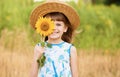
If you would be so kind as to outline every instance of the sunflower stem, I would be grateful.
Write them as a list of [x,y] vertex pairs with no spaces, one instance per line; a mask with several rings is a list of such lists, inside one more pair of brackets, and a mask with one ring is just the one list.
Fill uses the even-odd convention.
[[41,35],[41,46],[43,47],[47,46],[45,44],[45,36],[43,35]]

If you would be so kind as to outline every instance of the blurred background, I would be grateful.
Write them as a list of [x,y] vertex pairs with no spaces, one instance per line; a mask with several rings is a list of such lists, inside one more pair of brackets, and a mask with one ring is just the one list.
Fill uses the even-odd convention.
[[[78,13],[79,13],[80,19],[80,25],[76,31],[75,33],[75,37],[73,41],[73,44],[77,47],[79,59],[79,71],[80,77],[120,77],[120,25],[120,0],[60,0],[66,2],[75,8]],[[0,77],[28,77],[29,75],[32,59],[34,47],[40,40],[40,37],[30,25],[29,22],[29,17],[31,13],[31,12],[34,8],[35,7],[44,2],[46,0],[23,0],[25,1],[19,0],[1,0],[0,3]]]

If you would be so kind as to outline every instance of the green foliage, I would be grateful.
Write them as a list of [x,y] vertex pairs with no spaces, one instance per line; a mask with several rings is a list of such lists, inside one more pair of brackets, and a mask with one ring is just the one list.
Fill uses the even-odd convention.
[[11,29],[16,26],[16,27],[20,27],[23,26],[21,27],[25,26],[24,27],[28,25],[30,12],[32,8],[31,4],[32,5],[33,4],[31,0],[27,0],[23,1],[19,0],[11,0],[13,1],[9,0],[10,1],[6,0],[1,0],[0,5],[1,5],[0,10],[1,8],[0,15],[0,22],[3,22],[1,23],[0,24],[0,28],[3,28],[1,29],[6,28]]
[[[116,49],[120,48],[120,35],[119,30],[120,32],[120,25],[119,27],[120,21],[120,7],[116,6],[117,5],[112,5],[108,7],[109,6],[99,5],[85,4],[81,1],[79,0],[79,2],[78,3],[74,3],[74,1],[68,3],[73,6],[79,14],[80,18],[80,23],[81,21],[79,28],[76,30],[79,32],[81,32],[76,35],[74,42],[74,45],[78,48],[87,49],[92,48],[109,49]],[[0,32],[4,29],[6,28],[10,30],[14,28],[14,27],[21,28],[26,28],[26,30],[28,33],[30,41],[35,42],[35,43],[39,41],[39,37],[30,26],[29,23],[29,18],[30,14],[34,7],[41,3],[40,2],[34,3],[33,0],[23,0],[25,1],[19,0],[1,0],[0,5]]]
[[120,11],[120,7],[115,6],[117,5],[112,5],[108,7],[109,6],[99,5],[94,5],[94,6],[90,4],[84,5],[86,4],[78,3],[76,6],[74,2],[70,3],[79,13],[80,18],[81,22],[81,23],[78,29],[78,33],[79,31],[83,31],[82,32],[76,35],[75,42],[74,42],[77,47],[80,48],[84,49],[89,48],[93,48],[110,49],[115,49],[120,48],[120,35],[119,30],[120,32],[120,25],[119,27],[120,21],[119,19],[120,15],[119,17]]

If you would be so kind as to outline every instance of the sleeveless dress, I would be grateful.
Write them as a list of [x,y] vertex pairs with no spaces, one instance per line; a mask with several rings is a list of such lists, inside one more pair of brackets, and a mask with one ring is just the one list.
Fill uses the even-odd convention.
[[65,42],[61,42],[63,43],[56,44],[52,44],[52,48],[47,48],[45,49],[45,53],[44,54],[46,58],[45,61],[44,66],[43,66],[39,69],[38,76],[39,77],[72,77],[70,65],[70,49],[72,45],[72,44]]

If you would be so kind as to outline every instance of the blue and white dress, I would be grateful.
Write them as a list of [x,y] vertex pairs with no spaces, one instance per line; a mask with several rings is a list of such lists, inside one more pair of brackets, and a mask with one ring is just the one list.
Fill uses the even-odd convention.
[[52,48],[47,48],[45,49],[45,53],[44,54],[46,58],[45,61],[44,66],[43,66],[39,69],[38,76],[39,77],[72,77],[70,65],[70,49],[72,45],[72,44],[65,42],[61,42],[63,43],[56,44],[52,44]]

